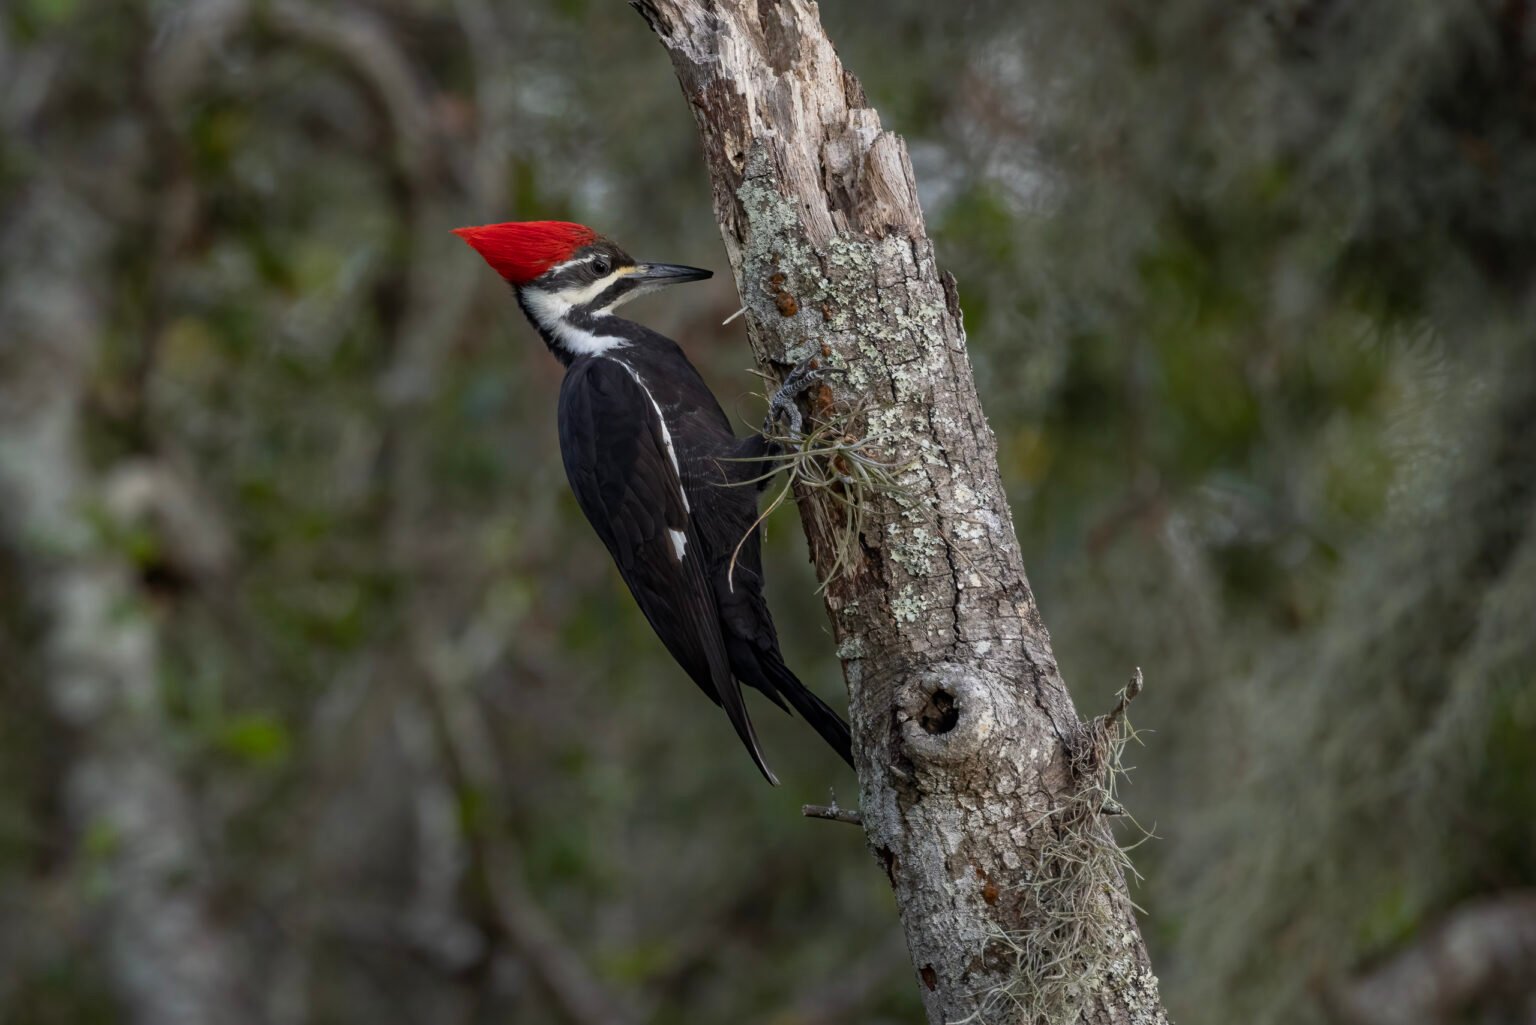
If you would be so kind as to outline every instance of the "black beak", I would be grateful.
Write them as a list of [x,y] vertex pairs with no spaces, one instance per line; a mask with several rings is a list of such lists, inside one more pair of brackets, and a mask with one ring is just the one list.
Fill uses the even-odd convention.
[[630,276],[638,280],[659,285],[668,285],[707,279],[713,276],[713,271],[681,265],[654,263],[638,263]]

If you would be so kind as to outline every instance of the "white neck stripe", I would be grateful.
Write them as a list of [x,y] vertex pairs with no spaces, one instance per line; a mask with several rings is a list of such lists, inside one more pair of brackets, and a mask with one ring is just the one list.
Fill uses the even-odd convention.
[[601,355],[615,349],[626,348],[630,343],[625,339],[617,336],[597,334],[578,327],[563,319],[549,326],[552,334],[561,348],[575,355]]
[[567,316],[575,304],[562,293],[553,293],[535,289],[524,289],[522,299],[536,322],[549,333],[559,347],[574,355],[599,355],[612,349],[626,347],[629,343],[624,339],[616,336],[596,333],[577,326],[568,320]]
[[650,402],[655,412],[665,450],[669,458],[679,485],[679,492],[685,512],[691,513],[691,508],[686,491],[681,485],[681,474],[680,467],[667,423],[659,405],[635,369],[622,359],[610,357],[626,369]]

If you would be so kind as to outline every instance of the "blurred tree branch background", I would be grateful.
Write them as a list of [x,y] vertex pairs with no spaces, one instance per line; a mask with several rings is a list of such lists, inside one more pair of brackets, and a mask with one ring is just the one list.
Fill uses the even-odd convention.
[[[563,215],[602,227],[640,255],[724,267],[690,118],[644,25],[620,5],[587,1],[10,0],[0,17],[0,1022],[28,1025],[86,1022],[907,1022],[920,1018],[886,885],[870,868],[857,831],[801,820],[798,806],[855,784],[804,730],[761,716],[786,787],[762,788],[643,624],[565,490],[552,430],[558,368],[446,229],[465,223]],[[1144,665],[1151,686],[1136,710],[1148,746],[1123,802],[1160,837],[1137,850],[1145,931],[1177,1022],[1528,1022],[1534,999],[1518,962],[1393,1005],[1370,994],[1399,965],[1434,960],[1450,935],[1522,937],[1536,868],[1536,375],[1532,278],[1536,216],[1536,14],[1527,0],[1293,0],[1080,4],[829,2],[822,17],[889,127],[908,137],[941,262],[956,274],[984,405],[998,434],[1024,555],[1080,707],[1108,707],[1129,666]],[[679,339],[744,421],[760,417],[729,279],[635,312]],[[797,529],[772,524],[773,599],[792,665],[826,697],[841,687]]]

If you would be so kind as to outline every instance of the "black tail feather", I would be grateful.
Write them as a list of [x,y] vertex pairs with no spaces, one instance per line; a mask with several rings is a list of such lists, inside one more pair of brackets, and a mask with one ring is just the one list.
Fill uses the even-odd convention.
[[854,767],[850,730],[843,718],[798,680],[774,651],[760,658],[763,670],[774,687],[789,703],[843,759],[850,767]]

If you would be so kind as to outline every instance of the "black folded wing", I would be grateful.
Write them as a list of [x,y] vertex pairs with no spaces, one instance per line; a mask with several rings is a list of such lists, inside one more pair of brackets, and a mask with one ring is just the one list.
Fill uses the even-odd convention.
[[770,782],[778,783],[763,759],[738,684],[731,671],[699,532],[693,523],[678,464],[660,411],[634,373],[617,358],[602,356],[577,360],[569,369],[561,390],[559,420],[561,452],[569,481],[580,506],[609,551],[646,618],[675,659],[710,698],[723,707],[758,768]]

